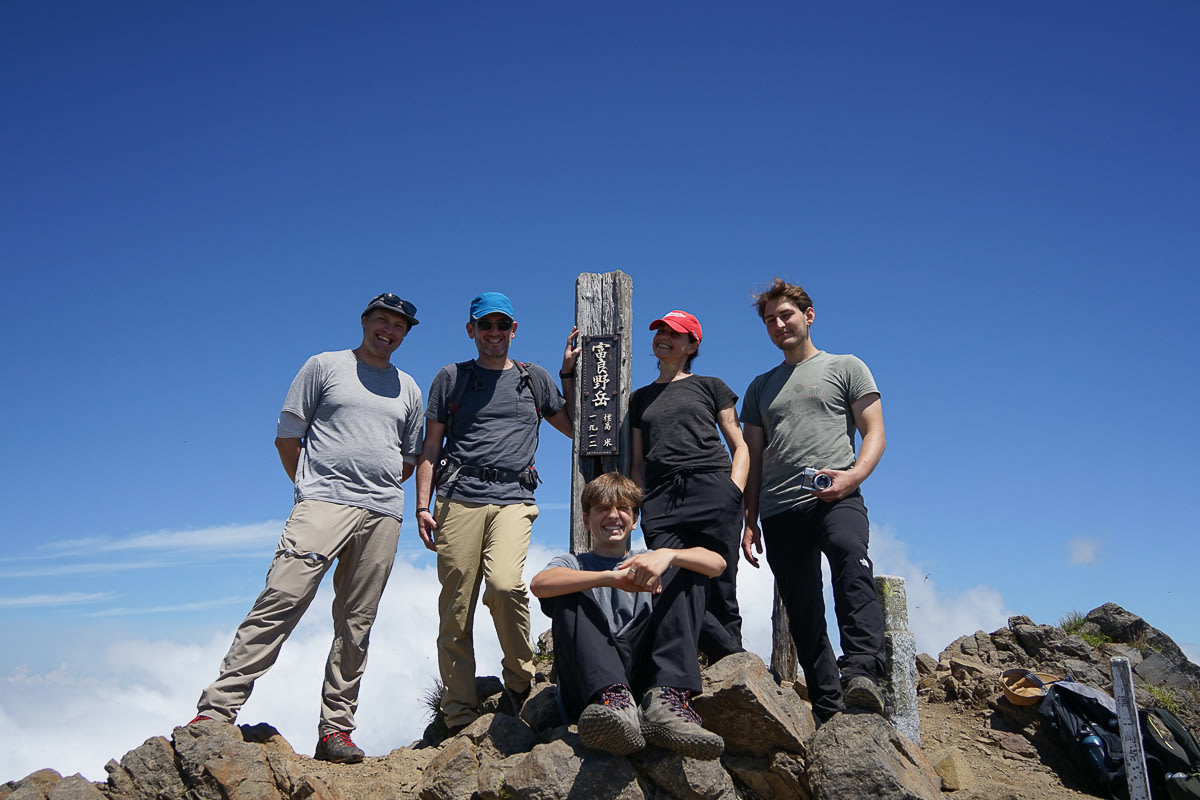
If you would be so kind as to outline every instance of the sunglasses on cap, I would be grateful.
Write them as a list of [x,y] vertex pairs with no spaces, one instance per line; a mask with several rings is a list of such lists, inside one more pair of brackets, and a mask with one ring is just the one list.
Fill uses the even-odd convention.
[[369,306],[379,303],[395,309],[400,313],[408,317],[415,318],[417,311],[415,305],[410,302],[399,297],[395,294],[390,292],[380,294],[373,298],[368,305]]
[[481,319],[473,321],[478,330],[489,331],[494,327],[500,331],[507,331],[511,329],[513,324],[513,320],[506,318],[495,320]]

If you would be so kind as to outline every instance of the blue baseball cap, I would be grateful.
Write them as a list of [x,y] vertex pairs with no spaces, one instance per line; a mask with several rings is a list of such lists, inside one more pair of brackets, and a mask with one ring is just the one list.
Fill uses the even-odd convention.
[[516,319],[511,302],[507,296],[498,292],[484,292],[473,299],[470,308],[470,315],[472,319],[479,319],[491,313],[500,313],[511,319]]

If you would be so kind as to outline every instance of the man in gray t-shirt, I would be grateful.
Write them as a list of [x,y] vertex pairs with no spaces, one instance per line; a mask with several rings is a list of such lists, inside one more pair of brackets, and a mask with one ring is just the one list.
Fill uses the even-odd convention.
[[[417,518],[419,534],[428,549],[435,551],[440,582],[438,656],[443,692],[440,705],[449,731],[459,731],[478,717],[472,627],[481,584],[484,602],[491,612],[502,654],[502,680],[514,714],[528,695],[533,675],[528,598],[523,573],[533,522],[539,513],[533,498],[538,479],[534,464],[541,419],[570,438],[573,434],[572,410],[543,367],[512,361],[507,354],[518,327],[510,299],[499,292],[485,292],[472,300],[466,331],[477,347],[477,358],[443,367],[434,378],[429,394],[424,444],[417,469]],[[574,329],[566,346],[560,378],[571,382],[577,354]],[[436,485],[436,504],[431,504]]]
[[289,388],[277,425],[276,445],[284,468],[295,487],[295,504],[278,544],[262,593],[237,631],[217,680],[203,691],[194,723],[209,719],[232,723],[251,692],[255,681],[269,669],[315,595],[323,577],[335,560],[333,613],[335,637],[326,667],[316,759],[357,764],[365,755],[350,739],[371,629],[394,558],[399,537],[404,500],[401,484],[413,473],[421,445],[423,406],[420,391],[411,377],[390,364],[391,356],[417,322],[415,306],[388,292],[372,299],[361,316],[363,341],[356,349],[316,354],[305,363]]
[[[886,666],[882,610],[876,597],[872,565],[868,555],[869,525],[860,487],[876,466],[886,446],[879,391],[867,366],[853,355],[833,355],[817,349],[808,334],[816,316],[810,298],[802,288],[776,279],[771,288],[759,295],[757,307],[771,340],[784,354],[784,362],[754,379],[745,394],[741,418],[750,455],[750,470],[744,497],[746,520],[742,552],[754,567],[765,536],[768,560],[784,604],[816,718],[822,722],[847,707],[883,713],[883,697],[877,685]],[[821,570],[821,554],[828,558],[843,655],[835,660],[826,629]],[[855,433],[862,434],[862,446],[855,455]]]

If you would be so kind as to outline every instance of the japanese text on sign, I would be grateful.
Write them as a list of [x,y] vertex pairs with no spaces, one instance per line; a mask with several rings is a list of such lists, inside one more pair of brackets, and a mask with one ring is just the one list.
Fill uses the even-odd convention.
[[580,456],[607,456],[619,454],[620,388],[620,354],[619,339],[613,335],[583,336],[580,361],[581,407],[578,411],[581,421]]

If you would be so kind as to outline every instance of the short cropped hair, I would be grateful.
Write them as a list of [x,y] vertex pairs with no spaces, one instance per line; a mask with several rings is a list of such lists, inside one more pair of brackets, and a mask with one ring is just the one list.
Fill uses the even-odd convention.
[[801,286],[788,283],[776,276],[771,286],[757,296],[755,303],[758,315],[762,318],[765,312],[765,308],[768,302],[784,299],[791,300],[802,313],[813,307],[812,299]]
[[636,511],[642,503],[643,493],[631,479],[617,472],[609,472],[601,475],[586,484],[581,494],[582,511],[586,514],[593,509],[620,508],[630,508]]

